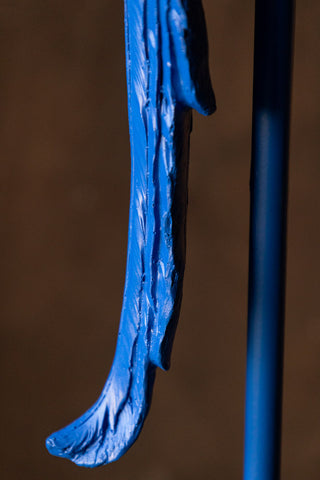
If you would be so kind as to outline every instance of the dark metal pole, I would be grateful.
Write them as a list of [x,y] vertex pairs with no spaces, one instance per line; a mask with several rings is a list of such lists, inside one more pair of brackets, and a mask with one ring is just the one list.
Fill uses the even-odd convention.
[[250,233],[247,369],[245,433],[244,480],[278,480],[280,475],[281,425],[283,355],[285,287],[287,195],[288,187],[288,160],[292,50],[294,7],[294,0],[256,0],[253,109],[252,165],[251,178],[251,210]]

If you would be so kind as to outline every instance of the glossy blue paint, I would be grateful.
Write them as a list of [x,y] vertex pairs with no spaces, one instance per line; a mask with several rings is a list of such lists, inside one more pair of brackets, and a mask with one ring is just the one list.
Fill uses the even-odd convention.
[[189,140],[192,125],[191,110],[193,108],[206,115],[215,111],[215,101],[209,77],[205,20],[200,0],[125,0],[126,57],[129,119],[132,165],[127,267],[122,312],[116,351],[112,368],[100,398],[83,416],[48,438],[46,444],[50,454],[68,458],[80,466],[93,467],[111,462],[119,458],[137,438],[149,409],[156,367],[168,369],[173,338],[180,309],[185,258],[185,223],[186,219]]
[[244,480],[278,480],[280,475],[282,385],[285,290],[287,192],[288,188],[288,162],[292,45],[293,15],[293,0],[256,0],[254,78],[251,194],[250,258],[249,281],[247,368],[245,436]]

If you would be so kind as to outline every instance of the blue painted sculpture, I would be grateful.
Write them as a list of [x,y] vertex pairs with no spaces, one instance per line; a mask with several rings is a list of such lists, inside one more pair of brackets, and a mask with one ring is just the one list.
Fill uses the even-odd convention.
[[168,370],[172,343],[180,309],[185,259],[185,223],[186,219],[189,140],[192,124],[192,108],[207,116],[215,110],[215,101],[210,81],[207,57],[208,52],[205,23],[201,0],[125,0],[126,54],[129,120],[132,162],[127,268],[122,311],[117,346],[112,368],[100,398],[84,415],[65,428],[51,435],[46,442],[49,453],[68,458],[80,466],[94,467],[111,462],[119,458],[133,443],[140,432],[149,409],[156,367]]

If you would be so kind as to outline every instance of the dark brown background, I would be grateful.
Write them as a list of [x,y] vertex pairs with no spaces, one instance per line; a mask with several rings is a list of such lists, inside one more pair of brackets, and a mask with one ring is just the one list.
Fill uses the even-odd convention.
[[[1,478],[6,480],[39,479],[187,480],[212,478],[241,479],[242,463],[245,365],[249,182],[254,0],[204,0],[209,34],[211,68],[219,111],[210,119],[195,115],[191,154],[187,260],[183,306],[169,373],[158,372],[151,412],[138,442],[119,462],[92,472],[48,455],[43,445],[46,435],[77,417],[94,402],[104,384],[114,353],[125,271],[130,163],[126,100],[122,2],[118,0],[0,0],[1,189],[0,194],[1,224],[1,417]],[[297,12],[291,152],[288,271],[283,440],[283,479],[320,478],[320,333],[319,112],[319,1],[313,0],[298,1]]]

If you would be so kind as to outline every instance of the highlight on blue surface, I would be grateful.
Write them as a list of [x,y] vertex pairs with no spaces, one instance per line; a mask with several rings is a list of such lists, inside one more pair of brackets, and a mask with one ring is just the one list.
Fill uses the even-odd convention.
[[282,395],[285,294],[287,203],[288,189],[289,125],[290,117],[291,79],[293,36],[294,0],[256,0],[253,111],[251,191],[250,252],[248,318],[247,365],[244,472],[244,480],[278,480],[280,476]]
[[51,435],[45,443],[51,454],[67,458],[80,466],[93,467],[109,463],[119,458],[133,444],[140,432],[149,409],[156,368],[168,369],[173,339],[180,310],[185,259],[185,233],[189,147],[189,137],[192,125],[192,108],[207,116],[215,111],[215,99],[211,86],[208,64],[208,50],[205,21],[201,0],[125,0],[125,24],[128,103],[131,150],[131,186],[127,265],[122,311],[115,357],[108,379],[98,400],[85,414],[66,427]]

